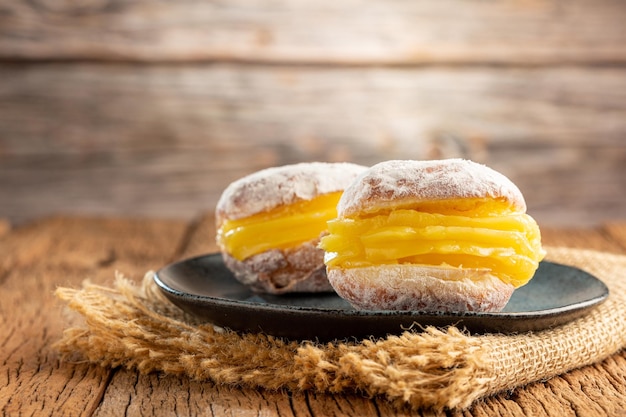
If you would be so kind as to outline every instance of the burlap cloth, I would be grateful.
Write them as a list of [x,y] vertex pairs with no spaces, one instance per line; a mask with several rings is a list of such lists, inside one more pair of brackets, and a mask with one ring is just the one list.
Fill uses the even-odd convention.
[[85,283],[82,289],[58,288],[57,295],[85,318],[83,327],[67,329],[57,346],[65,360],[85,359],[103,366],[134,368],[142,372],[160,371],[169,374],[186,375],[194,379],[270,389],[313,390],[332,393],[357,392],[370,396],[382,396],[399,405],[409,405],[416,408],[466,408],[479,398],[559,374],[603,359],[626,346],[626,256],[562,248],[548,248],[549,259],[585,269],[605,282],[611,291],[608,300],[584,317],[552,330],[514,335],[469,335],[455,328],[438,329],[429,327],[420,332],[409,331],[382,339],[322,344],[288,341],[261,334],[239,334],[196,322],[164,298],[153,283],[151,274],[147,274],[141,287],[118,275],[113,289]]

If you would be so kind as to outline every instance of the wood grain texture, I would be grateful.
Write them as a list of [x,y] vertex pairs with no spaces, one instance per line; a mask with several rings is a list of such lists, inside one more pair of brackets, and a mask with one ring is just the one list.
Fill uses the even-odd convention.
[[0,240],[0,283],[3,299],[0,305],[0,406],[0,416],[37,415],[91,416],[101,400],[108,385],[111,370],[80,363],[60,363],[53,345],[60,337],[62,330],[77,317],[66,315],[52,294],[57,286],[79,286],[83,280],[89,278],[96,282],[111,283],[115,269],[123,270],[130,277],[140,278],[146,270],[175,257],[172,242],[179,242],[186,229],[185,223],[155,221],[147,222],[110,219],[96,220],[52,218],[14,229]]
[[156,62],[228,61],[247,62],[347,65],[405,65],[442,63],[449,64],[485,63],[511,65],[626,62],[626,35],[622,29],[626,16],[626,8],[621,0],[577,1],[544,0],[491,2],[463,0],[439,2],[405,0],[343,1],[278,0],[269,2],[243,0],[201,2],[190,0],[167,2],[148,0],[97,0],[74,2],[55,0],[20,2],[5,0],[0,2],[0,59],[61,60],[81,59]]
[[[321,416],[336,415],[359,416],[524,416],[529,415],[561,417],[568,415],[602,416],[619,415],[626,407],[626,353],[617,354],[600,363],[543,382],[539,382],[480,401],[468,410],[438,414],[427,411],[397,410],[380,398],[367,399],[357,395],[336,396],[311,393],[271,392],[244,388],[219,386],[209,382],[192,381],[187,378],[161,374],[139,375],[133,371],[121,369],[110,370],[79,363],[59,362],[52,344],[58,339],[62,328],[77,317],[65,315],[51,294],[56,285],[77,286],[88,276],[95,282],[110,283],[115,269],[134,279],[139,279],[146,270],[157,268],[170,261],[214,249],[213,213],[206,213],[199,221],[192,223],[152,220],[60,217],[44,219],[11,229],[0,240],[0,250],[4,255],[0,264],[0,285],[4,302],[0,306],[0,415],[38,415],[101,416],[140,415],[163,416],[175,414],[181,416]],[[609,232],[603,228],[578,229],[570,240],[568,230],[553,229],[543,238],[547,245],[563,244],[577,247],[586,241],[588,248],[602,249],[614,244],[614,240],[602,241],[602,236],[609,237]],[[613,236],[625,230],[622,223],[610,225]]]
[[601,228],[568,228],[568,233],[564,234],[562,229],[553,227],[541,227],[541,233],[542,241],[553,246],[560,246],[573,248],[586,249],[591,248],[595,250],[612,253],[621,253],[626,252],[626,245],[623,244],[610,233],[609,225],[605,225]]
[[626,216],[626,74],[626,68],[543,68],[539,69],[455,68],[332,68],[245,66],[226,64],[184,66],[108,64],[5,64],[0,70],[0,148],[0,194],[11,197],[0,199],[0,215],[16,223],[53,212],[142,215],[188,219],[213,208],[223,189],[234,179],[265,167],[310,160],[351,161],[368,165],[386,159],[465,157],[487,164],[509,176],[524,192],[531,212],[540,222],[557,225],[588,225]]
[[604,228],[606,231],[607,237],[612,241],[616,242],[618,247],[619,247],[626,252],[626,223],[622,222],[609,222]]
[[343,160],[366,164],[394,158],[436,158],[462,156],[489,164],[512,178],[526,194],[531,213],[544,225],[586,226],[626,217],[626,37],[626,4],[620,0],[548,0],[488,2],[473,0],[312,1],[308,0],[173,2],[150,0],[24,1],[0,0],[0,196],[0,215],[15,224],[52,213],[127,214],[189,219],[213,208],[222,189],[234,179],[268,166],[311,160]]
[[[621,0],[445,1],[410,0],[336,1],[285,0],[259,1],[58,0],[0,1],[0,290],[0,415],[83,416],[155,415],[214,416],[440,415],[425,411],[395,410],[380,398],[259,391],[121,369],[109,370],[78,363],[60,363],[52,346],[72,316],[66,316],[52,296],[55,286],[78,286],[84,278],[108,284],[117,270],[134,279],[172,260],[215,251],[212,210],[222,189],[234,179],[264,167],[307,160],[344,160],[367,164],[390,158],[467,157],[490,165],[511,177],[525,193],[530,213],[542,223],[544,243],[626,253],[626,227],[622,221],[600,226],[605,220],[626,219],[626,4]],[[443,413],[448,416],[511,416],[626,415],[626,354],[622,352],[596,365],[483,400],[469,410]],[[51,213],[88,213],[115,218],[46,217]],[[119,215],[180,219],[172,221],[151,219],[132,220]]]

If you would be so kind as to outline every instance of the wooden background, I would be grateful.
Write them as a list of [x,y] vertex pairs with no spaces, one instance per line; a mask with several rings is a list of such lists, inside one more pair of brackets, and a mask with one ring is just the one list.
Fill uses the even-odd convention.
[[626,218],[626,3],[622,0],[367,0],[192,0],[170,1],[146,0],[0,0],[0,216],[15,224],[55,213],[79,213],[188,219],[213,208],[222,189],[234,179],[264,167],[309,160],[350,161],[367,164],[393,158],[433,158],[462,156],[485,163],[508,175],[524,191],[531,214],[543,225],[594,225],[609,219]]

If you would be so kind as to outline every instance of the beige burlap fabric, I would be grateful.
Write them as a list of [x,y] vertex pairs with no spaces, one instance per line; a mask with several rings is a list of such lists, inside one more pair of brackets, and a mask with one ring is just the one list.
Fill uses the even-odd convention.
[[57,295],[85,318],[83,327],[67,329],[57,345],[65,360],[73,360],[77,355],[92,362],[111,367],[123,366],[145,372],[157,371],[188,376],[195,379],[271,389],[310,390],[333,393],[359,392],[372,396],[383,396],[397,404],[438,409],[467,407],[479,398],[562,373],[603,359],[626,346],[626,256],[561,248],[548,248],[549,259],[583,268],[603,280],[611,290],[610,298],[583,318],[551,330],[526,334],[470,336],[454,328],[441,329],[427,328],[421,332],[409,332],[377,340],[320,344],[282,340],[261,334],[242,335],[196,322],[167,301],[154,286],[151,274],[147,274],[141,287],[119,276],[113,289],[85,283],[82,289],[58,288]]

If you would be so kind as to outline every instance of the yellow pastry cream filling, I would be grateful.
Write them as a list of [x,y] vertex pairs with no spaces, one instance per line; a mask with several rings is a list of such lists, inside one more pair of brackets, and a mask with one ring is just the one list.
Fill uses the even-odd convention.
[[273,249],[286,249],[295,247],[305,242],[320,238],[321,234],[327,230],[327,221],[337,216],[336,207],[342,192],[336,192],[321,195],[311,200],[303,200],[268,211],[259,213],[240,219],[225,221],[217,231],[217,242],[221,249],[226,251],[238,260],[242,261],[251,256]]
[[321,239],[320,247],[326,251],[325,262],[328,267],[353,268],[385,264],[411,264],[468,268],[489,269],[493,275],[517,288],[525,284],[532,278],[540,260],[544,257],[539,229],[533,218],[526,214],[513,212],[505,202],[491,199],[459,199],[424,203],[407,208],[382,211],[353,218],[339,218],[328,221],[328,234]]

